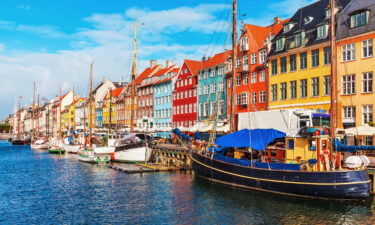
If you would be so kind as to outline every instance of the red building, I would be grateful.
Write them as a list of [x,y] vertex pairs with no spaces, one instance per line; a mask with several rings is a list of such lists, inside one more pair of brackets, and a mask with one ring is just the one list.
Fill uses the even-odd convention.
[[[271,42],[275,35],[283,28],[283,24],[289,21],[289,19],[283,21],[277,17],[272,25],[264,27],[248,24],[244,24],[237,48],[237,59],[235,63],[237,70],[235,80],[235,113],[258,111],[266,110],[268,105],[267,90],[268,75],[267,58],[271,46]],[[228,60],[228,77],[227,81],[228,107],[228,114],[231,113],[231,105],[230,101],[231,91],[231,81],[232,61],[230,57]]]
[[203,63],[199,61],[188,60],[184,60],[184,61],[177,76],[172,95],[172,104],[173,108],[172,113],[172,123],[173,127],[177,127],[181,126],[186,127],[190,127],[194,125],[197,120],[197,79],[198,71]]

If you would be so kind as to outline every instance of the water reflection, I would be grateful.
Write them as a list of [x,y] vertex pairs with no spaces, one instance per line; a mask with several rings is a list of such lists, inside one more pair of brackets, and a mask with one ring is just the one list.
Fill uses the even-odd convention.
[[0,223],[9,224],[130,224],[373,224],[375,220],[374,214],[375,208],[373,196],[368,202],[358,204],[343,202],[308,200],[278,196],[260,192],[238,189],[210,183],[204,180],[196,179],[188,172],[162,173],[127,174],[101,166],[88,164],[79,162],[76,155],[52,155],[45,151],[34,151],[27,147],[18,147],[14,148],[5,143],[0,143]]

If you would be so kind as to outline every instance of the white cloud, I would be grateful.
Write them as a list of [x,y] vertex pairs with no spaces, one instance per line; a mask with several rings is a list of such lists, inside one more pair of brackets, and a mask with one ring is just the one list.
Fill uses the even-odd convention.
[[[215,5],[203,4],[195,7],[181,7],[169,10],[155,11],[135,8],[127,10],[124,14],[94,14],[84,20],[88,23],[88,27],[82,28],[75,33],[69,35],[59,31],[58,27],[43,25],[23,25],[8,21],[0,21],[0,29],[6,29],[34,33],[44,37],[69,38],[74,50],[61,50],[55,53],[50,53],[42,51],[38,52],[4,52],[5,55],[0,55],[0,76],[2,80],[0,87],[8,95],[0,95],[0,101],[4,107],[0,114],[0,118],[11,112],[14,102],[14,96],[24,96],[27,100],[31,99],[33,82],[36,82],[40,95],[50,98],[58,94],[59,85],[65,90],[75,87],[78,93],[83,94],[88,92],[89,63],[94,59],[94,77],[96,82],[100,81],[104,76],[114,80],[129,79],[131,65],[133,28],[133,17],[137,16],[137,20],[145,25],[139,27],[138,73],[148,65],[150,59],[156,58],[160,64],[165,64],[165,59],[171,59],[180,64],[184,58],[195,59],[201,59],[208,45],[184,45],[184,43],[174,43],[171,39],[173,34],[185,31],[202,33],[207,35],[212,33],[218,21],[214,14],[221,11],[227,6],[220,4]],[[220,50],[221,46],[216,46],[216,52]]]
[[22,9],[27,11],[31,9],[31,6],[29,5],[22,5],[24,4],[17,6],[17,8]]
[[4,51],[5,49],[5,45],[1,43],[0,44],[0,53]]

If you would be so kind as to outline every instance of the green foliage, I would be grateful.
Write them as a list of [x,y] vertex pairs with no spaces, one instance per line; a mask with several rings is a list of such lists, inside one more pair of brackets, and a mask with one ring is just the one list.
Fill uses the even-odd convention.
[[0,124],[0,132],[3,133],[10,133],[12,130],[12,126],[8,124]]
[[375,127],[375,122],[369,122],[368,124],[373,127]]

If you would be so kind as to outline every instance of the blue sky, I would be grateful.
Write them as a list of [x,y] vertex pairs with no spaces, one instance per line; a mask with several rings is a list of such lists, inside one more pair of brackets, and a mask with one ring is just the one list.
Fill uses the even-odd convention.
[[[2,0],[0,10],[0,76],[2,80],[0,87],[5,94],[0,95],[0,119],[12,113],[15,97],[20,95],[24,97],[23,104],[29,104],[31,100],[33,82],[36,82],[40,95],[50,98],[57,94],[60,84],[65,91],[75,87],[82,96],[87,90],[89,63],[94,60],[94,74],[96,83],[105,77],[115,80],[128,80],[130,71],[132,40],[132,22],[134,18],[145,25],[139,27],[139,58],[138,73],[147,66],[150,59],[157,59],[159,63],[163,63],[167,59],[172,59],[175,63],[180,64],[184,58],[199,60],[203,55],[210,55],[223,50],[230,41],[228,32],[229,24],[230,0],[136,0],[65,0],[61,1],[53,0]],[[312,0],[239,0],[239,22],[261,25],[268,25],[272,23],[272,19],[277,16],[284,18],[290,17],[300,7],[314,1]]]

